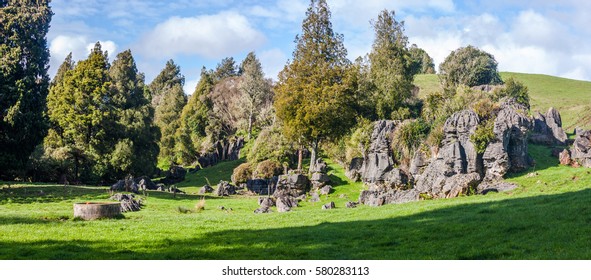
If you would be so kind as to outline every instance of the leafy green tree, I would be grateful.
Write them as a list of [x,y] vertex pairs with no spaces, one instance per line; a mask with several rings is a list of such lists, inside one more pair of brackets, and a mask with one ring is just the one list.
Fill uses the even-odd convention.
[[515,98],[516,101],[530,109],[530,102],[529,91],[527,87],[521,82],[511,77],[506,80],[503,88],[498,89],[494,91],[494,96],[497,101],[505,97]]
[[[56,79],[47,99],[48,115],[52,125],[52,131],[45,140],[47,146],[56,148],[60,147],[64,148],[74,164],[74,178],[88,180],[92,178],[97,179],[104,176],[108,173],[108,157],[116,143],[111,131],[112,127],[112,120],[115,119],[110,86],[108,55],[101,50],[101,45],[97,43],[86,60],[80,61],[73,70],[66,71],[62,78],[62,82]],[[60,68],[66,70],[72,67],[68,58]]]
[[384,9],[378,16],[377,20],[373,22],[373,27],[375,31],[375,37],[369,57],[371,66],[369,76],[374,88],[373,98],[375,105],[378,118],[383,119],[397,118],[397,112],[404,109],[405,103],[412,95],[414,74],[412,69],[413,63],[408,50],[408,39],[404,34],[404,22],[398,22],[395,18],[395,13]]
[[242,74],[242,80],[239,86],[239,88],[242,94],[241,99],[242,106],[248,125],[248,132],[247,139],[251,138],[253,128],[253,124],[256,118],[256,114],[260,111],[262,106],[266,103],[271,103],[272,95],[270,85],[264,77],[264,75],[261,64],[256,56],[252,51],[247,56],[242,64],[243,73]]
[[413,62],[412,71],[415,74],[435,74],[435,66],[433,60],[424,49],[422,49],[413,44],[409,50],[412,61]]
[[171,58],[166,64],[157,77],[150,83],[149,87],[149,91],[147,95],[148,98],[151,102],[153,108],[157,108],[161,104],[163,97],[163,93],[167,91],[171,88],[177,85],[183,86],[185,82],[185,77],[181,73],[180,68]]
[[48,68],[49,54],[46,37],[52,16],[49,0],[2,0],[0,4],[0,178],[13,179],[15,175],[20,174],[27,160],[37,145],[41,142],[47,131],[47,121],[44,115],[46,97],[48,93],[49,79],[47,72]]
[[236,66],[236,63],[233,57],[227,57],[222,60],[217,66],[213,74],[214,80],[217,82],[229,77],[233,77],[238,75],[238,70]]
[[180,84],[177,84],[163,92],[162,97],[162,103],[156,108],[155,115],[155,124],[160,128],[161,136],[159,143],[160,151],[159,158],[172,163],[176,161],[175,152],[176,140],[175,135],[181,124],[181,113],[187,101],[182,88]]
[[109,74],[111,82],[112,104],[115,108],[115,122],[113,134],[117,140],[111,159],[111,163],[116,177],[120,178],[128,174],[136,176],[149,175],[153,173],[159,150],[157,142],[160,138],[159,129],[153,124],[154,118],[154,111],[144,94],[146,87],[143,74],[138,72],[135,61],[130,50],[126,50],[118,55],[109,70]]
[[201,77],[193,93],[184,107],[181,114],[181,124],[176,136],[177,140],[176,145],[176,156],[179,161],[184,164],[190,164],[197,159],[200,148],[200,144],[206,135],[206,129],[209,124],[209,115],[213,106],[212,102],[209,97],[209,94],[213,89],[214,84],[212,71],[207,71],[204,66],[201,72]]
[[452,52],[439,67],[439,77],[441,82],[445,89],[452,90],[460,85],[465,85],[469,87],[488,84],[494,85],[497,84],[503,84],[497,69],[497,62],[492,55],[473,46],[469,46],[460,48]]
[[[285,66],[279,75],[279,79],[276,89],[275,107],[277,115],[283,122],[284,133],[291,139],[302,144],[311,144],[311,159],[313,163],[317,153],[319,142],[326,139],[337,138],[347,132],[354,122],[354,112],[352,104],[354,100],[353,90],[350,84],[349,69],[351,62],[346,58],[347,52],[343,44],[343,35],[333,33],[332,25],[330,20],[331,14],[325,0],[312,0],[302,24],[302,34],[297,36],[295,40],[296,46],[291,62]],[[300,151],[297,169],[301,169],[302,156]]]

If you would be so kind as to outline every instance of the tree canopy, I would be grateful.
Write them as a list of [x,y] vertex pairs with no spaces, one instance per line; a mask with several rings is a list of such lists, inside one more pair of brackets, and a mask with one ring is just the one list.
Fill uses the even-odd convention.
[[439,67],[439,77],[443,86],[447,89],[452,89],[460,85],[465,85],[469,87],[488,84],[494,85],[497,84],[503,84],[497,69],[497,62],[492,55],[473,46],[469,46],[459,48],[450,54]]

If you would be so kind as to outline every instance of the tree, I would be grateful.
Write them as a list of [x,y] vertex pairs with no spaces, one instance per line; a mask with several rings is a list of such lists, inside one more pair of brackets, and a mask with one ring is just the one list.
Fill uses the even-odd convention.
[[74,164],[74,176],[76,180],[80,179],[87,180],[97,177],[104,177],[108,172],[108,157],[116,143],[111,131],[112,127],[112,121],[115,117],[112,95],[110,88],[109,66],[107,53],[102,51],[100,43],[96,43],[87,59],[79,62],[72,71],[67,69],[72,67],[71,62],[68,58],[60,68],[67,71],[55,77],[62,77],[62,81],[56,79],[47,99],[48,114],[52,127],[52,131],[45,140],[46,145],[53,148],[63,147]]
[[229,77],[233,77],[238,75],[238,72],[235,61],[234,61],[233,57],[227,57],[222,60],[217,66],[213,74],[214,80],[217,82]]
[[149,175],[153,173],[159,150],[157,142],[160,138],[159,129],[153,124],[154,118],[154,110],[145,96],[146,87],[143,74],[138,72],[135,61],[130,50],[118,54],[109,70],[109,74],[111,82],[112,104],[115,108],[114,132],[117,143],[111,157],[111,163],[116,177],[120,178],[128,174],[136,176]]
[[172,59],[166,62],[165,67],[154,80],[150,83],[149,87],[148,98],[151,102],[153,108],[157,108],[161,104],[162,100],[163,93],[176,85],[183,87],[185,81],[185,77],[181,73],[180,66],[176,65]]
[[[279,81],[276,87],[276,93],[275,106],[277,115],[283,122],[284,133],[291,139],[302,144],[311,144],[311,159],[313,163],[317,153],[319,142],[325,139],[337,138],[347,132],[354,122],[354,111],[351,104],[354,99],[349,81],[348,70],[350,63],[346,57],[347,52],[343,44],[343,35],[333,33],[332,25],[330,21],[331,14],[325,0],[312,0],[302,24],[302,34],[295,38],[296,48],[293,53],[292,61],[286,65],[279,75]],[[301,149],[297,169],[301,169],[302,156]]]
[[439,77],[441,82],[445,89],[453,89],[460,85],[465,85],[469,87],[488,84],[494,85],[503,83],[497,70],[497,62],[492,55],[473,46],[469,46],[460,48],[452,52],[439,67]]
[[193,93],[184,107],[181,114],[181,124],[176,136],[176,156],[179,161],[184,164],[190,164],[197,159],[198,153],[200,149],[199,144],[206,135],[206,129],[209,124],[209,115],[212,109],[213,105],[209,95],[213,88],[214,84],[212,71],[207,71],[204,66],[201,71],[201,77]]
[[377,20],[372,23],[375,33],[375,37],[369,57],[371,67],[369,74],[370,80],[374,87],[374,101],[378,118],[382,119],[399,118],[398,111],[403,109],[405,101],[411,97],[413,85],[414,74],[412,70],[413,63],[408,50],[408,39],[404,34],[404,22],[398,22],[395,18],[395,13],[384,9],[379,15]]
[[242,64],[243,73],[242,74],[242,80],[239,86],[239,88],[242,94],[241,99],[242,106],[248,125],[248,132],[247,139],[251,138],[253,127],[253,123],[256,117],[256,113],[260,111],[262,105],[266,103],[271,103],[272,96],[269,83],[265,79],[261,64],[254,53],[250,52],[247,56]]
[[0,166],[0,178],[13,179],[15,175],[23,169],[29,156],[37,145],[41,142],[47,131],[47,121],[44,115],[45,107],[45,100],[48,93],[49,79],[47,72],[49,60],[49,52],[46,38],[52,15],[48,0],[2,0],[0,4]]
[[413,44],[409,50],[413,65],[412,70],[413,74],[435,74],[435,66],[433,60],[426,51],[420,48]]

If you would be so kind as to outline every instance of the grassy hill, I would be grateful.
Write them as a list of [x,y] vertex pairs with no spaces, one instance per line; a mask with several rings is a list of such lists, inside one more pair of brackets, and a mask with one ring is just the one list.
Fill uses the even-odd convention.
[[[529,74],[506,72],[501,72],[502,79],[506,79],[512,77],[522,82],[529,88],[531,100],[531,108],[532,112],[538,111],[545,113],[551,107],[558,109],[561,114],[564,127],[570,134],[577,126],[591,128],[591,82],[574,80],[539,74]],[[420,95],[425,95],[432,92],[440,91],[441,89],[437,75],[433,74],[431,75],[418,75],[415,79],[415,83],[421,90]]]
[[[519,174],[511,174],[507,180],[521,186],[513,191],[447,199],[421,201],[375,208],[362,205],[354,209],[344,208],[345,201],[356,201],[364,185],[349,181],[344,175],[343,167],[330,163],[330,175],[336,190],[316,203],[304,202],[290,213],[253,214],[257,207],[257,196],[235,196],[223,198],[197,195],[198,188],[208,182],[215,185],[220,179],[229,180],[232,170],[243,161],[229,161],[188,175],[187,180],[176,185],[188,193],[180,196],[152,190],[143,197],[145,206],[140,212],[126,213],[123,219],[89,221],[73,219],[72,203],[108,200],[109,194],[106,187],[70,186],[0,182],[0,259],[591,259],[591,169],[560,166],[547,147],[531,145],[530,152],[537,166]],[[551,105],[560,109],[567,127],[579,124],[590,124],[588,107],[591,83],[538,75],[503,73],[503,78],[514,76],[530,88],[534,109],[546,110]],[[423,75],[415,79],[423,91],[437,90],[438,84],[436,75]],[[205,210],[186,214],[178,211],[180,206],[191,210],[201,199],[205,199]],[[321,210],[321,205],[334,201],[338,209]]]

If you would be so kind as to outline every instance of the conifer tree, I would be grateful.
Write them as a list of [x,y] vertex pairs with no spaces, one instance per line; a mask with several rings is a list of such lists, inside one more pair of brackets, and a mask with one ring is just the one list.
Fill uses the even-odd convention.
[[162,97],[163,93],[178,84],[183,87],[185,81],[185,77],[181,73],[180,68],[171,58],[166,64],[164,68],[154,80],[150,83],[149,87],[149,91],[148,98],[151,102],[153,108],[157,108],[162,101]]
[[[293,53],[293,58],[284,68],[279,75],[279,80],[276,90],[275,106],[278,117],[283,121],[284,133],[291,139],[304,144],[311,144],[312,162],[314,162],[320,141],[338,137],[347,132],[354,122],[354,111],[352,107],[354,96],[351,91],[347,74],[350,63],[346,57],[347,52],[343,44],[343,36],[333,32],[332,25],[330,21],[331,14],[325,0],[311,0],[306,16],[302,24],[302,34],[296,37],[296,48]],[[300,152],[297,169],[301,169],[302,156]]]
[[248,124],[247,131],[247,139],[251,138],[253,127],[257,112],[260,111],[261,107],[266,101],[270,101],[271,97],[271,91],[269,83],[265,79],[261,64],[256,56],[254,52],[250,52],[247,56],[242,64],[242,80],[239,86],[242,94],[241,99],[242,107]]
[[37,145],[41,142],[47,130],[46,118],[44,117],[45,101],[48,92],[49,78],[47,73],[49,60],[49,52],[46,38],[52,15],[48,0],[5,0],[0,2],[0,168],[0,178],[13,179],[23,168],[29,156]]

